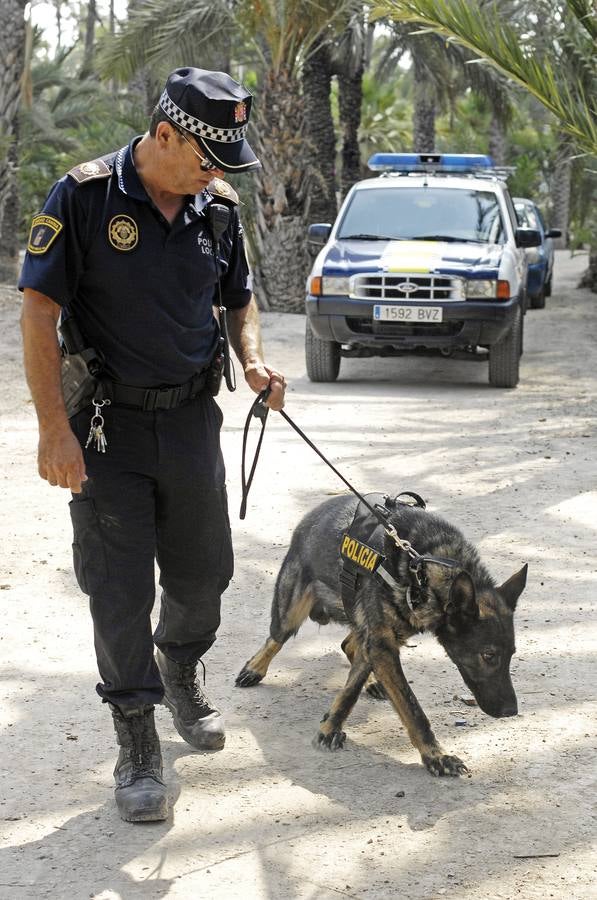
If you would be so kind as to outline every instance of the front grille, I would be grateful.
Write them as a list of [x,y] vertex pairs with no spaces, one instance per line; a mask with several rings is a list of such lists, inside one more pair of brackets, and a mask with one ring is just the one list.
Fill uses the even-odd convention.
[[367,318],[347,317],[346,322],[349,329],[355,334],[394,337],[418,336],[425,337],[452,337],[458,335],[464,327],[464,321],[451,321],[437,324],[427,323],[380,322]]
[[378,301],[455,301],[464,299],[461,279],[442,275],[393,273],[379,273],[377,274],[365,274],[354,276],[352,281],[351,298],[360,299]]

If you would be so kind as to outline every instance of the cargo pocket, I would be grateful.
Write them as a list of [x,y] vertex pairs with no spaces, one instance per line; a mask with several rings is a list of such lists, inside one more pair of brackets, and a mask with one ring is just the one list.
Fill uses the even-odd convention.
[[73,528],[73,559],[75,574],[81,590],[88,595],[99,589],[107,579],[107,561],[100,523],[94,503],[92,498],[70,500],[69,504]]

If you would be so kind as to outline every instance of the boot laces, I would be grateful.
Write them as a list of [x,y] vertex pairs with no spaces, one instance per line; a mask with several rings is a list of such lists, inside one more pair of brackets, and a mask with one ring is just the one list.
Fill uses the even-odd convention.
[[145,714],[140,716],[133,716],[128,721],[132,738],[132,742],[130,758],[133,765],[133,779],[145,777],[151,777],[155,779],[159,774],[156,770],[155,759],[157,737],[151,725],[150,715]]
[[[196,663],[189,664],[181,664],[179,668],[179,676],[177,679],[177,686],[180,687],[183,695],[182,700],[187,711],[197,715],[200,719],[215,711],[211,703],[201,687],[199,681],[196,677]],[[205,685],[206,675],[205,665],[202,660],[199,660],[203,670],[203,682]]]

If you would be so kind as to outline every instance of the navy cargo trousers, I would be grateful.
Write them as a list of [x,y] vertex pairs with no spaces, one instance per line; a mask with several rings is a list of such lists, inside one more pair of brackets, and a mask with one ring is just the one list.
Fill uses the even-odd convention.
[[[225,487],[225,470],[219,442],[222,414],[212,396],[205,389],[198,397],[172,410],[147,411],[114,405],[103,408],[107,449],[101,454],[91,444],[84,452],[88,481],[69,503],[74,533],[73,549],[74,567],[79,586],[90,598],[96,655],[101,682],[96,688],[101,697],[122,708],[161,702],[164,689],[154,660],[154,643],[169,657],[181,663],[196,662],[213,644],[220,621],[221,596],[233,573],[233,557]],[[92,407],[75,415],[70,424],[84,449],[88,437]],[[153,636],[150,616],[155,600],[155,561],[159,568],[162,591],[159,620]]]

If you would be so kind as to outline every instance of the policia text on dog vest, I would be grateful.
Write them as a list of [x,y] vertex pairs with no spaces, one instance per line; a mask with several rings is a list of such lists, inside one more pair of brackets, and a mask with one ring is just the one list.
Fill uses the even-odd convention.
[[[349,529],[341,537],[340,552],[342,559],[342,568],[340,574],[341,596],[347,612],[353,606],[359,578],[372,576],[386,558],[382,554],[384,543],[384,528],[374,517],[364,503],[359,502]],[[364,496],[370,505],[375,505],[380,511],[385,512],[385,498],[383,494],[372,493]]]
[[[348,616],[353,606],[360,579],[375,576],[386,583],[395,584],[394,580],[384,568],[385,557],[382,553],[384,548],[385,534],[384,527],[363,502],[359,502],[349,529],[342,536],[339,549],[342,560],[342,566],[340,574],[340,584],[342,601]],[[378,492],[364,495],[366,502],[385,517],[400,503],[425,507],[424,501],[417,495],[408,492],[393,499]],[[409,500],[401,499],[402,496],[411,498]]]

